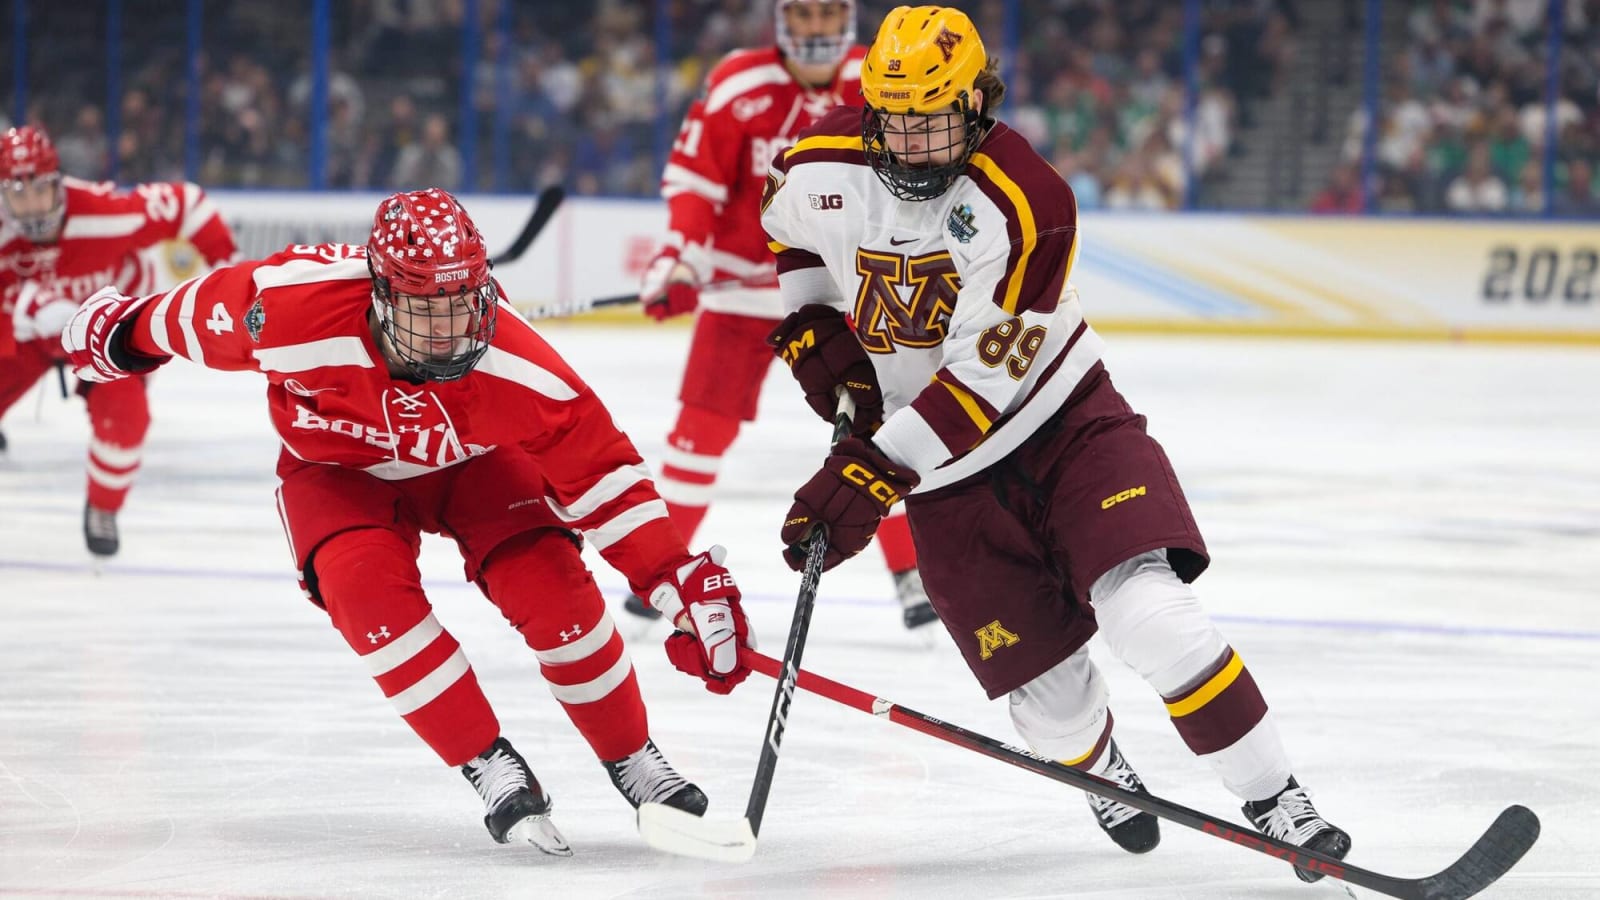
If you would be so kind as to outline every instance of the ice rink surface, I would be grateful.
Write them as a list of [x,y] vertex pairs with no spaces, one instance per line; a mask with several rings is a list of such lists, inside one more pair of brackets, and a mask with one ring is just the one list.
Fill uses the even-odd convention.
[[[24,897],[425,898],[561,897],[828,898],[1312,898],[1336,893],[1298,883],[1284,864],[1170,824],[1155,853],[1128,857],[1102,836],[1074,790],[803,693],[797,697],[755,861],[739,868],[665,856],[642,846],[627,807],[541,683],[533,655],[470,586],[449,543],[427,543],[422,567],[440,618],[462,642],[510,737],[554,795],[571,860],[491,843],[476,794],[410,733],[318,610],[298,595],[272,502],[276,442],[267,424],[259,375],[209,373],[179,362],[152,384],[153,426],[142,475],[121,518],[123,553],[96,577],[79,536],[86,424],[79,401],[25,398],[3,422],[12,450],[0,464],[0,895]],[[1507,804],[1526,803],[1542,817],[1545,834],[1523,863],[1483,897],[1538,899],[1600,897],[1600,352],[1581,349],[1112,336],[1108,362],[1115,380],[1170,452],[1215,557],[1198,590],[1255,674],[1319,809],[1354,835],[1353,863],[1395,875],[1422,876],[1450,864]],[[1005,704],[986,702],[945,637],[929,648],[903,630],[880,556],[873,550],[824,577],[805,664],[823,675],[1011,742]],[[798,581],[778,560],[775,533],[791,492],[821,459],[828,432],[775,369],[757,423],[735,445],[698,544],[725,543],[765,650],[780,656]],[[660,747],[712,797],[711,816],[743,814],[773,685],[759,675],[723,699],[668,666],[656,630],[630,641]],[[664,444],[687,340],[686,330],[568,326],[545,328],[654,463]],[[1095,645],[1113,691],[1120,745],[1155,794],[1237,821],[1237,804],[1178,740],[1155,694]],[[624,580],[601,564],[597,577],[616,603]]]

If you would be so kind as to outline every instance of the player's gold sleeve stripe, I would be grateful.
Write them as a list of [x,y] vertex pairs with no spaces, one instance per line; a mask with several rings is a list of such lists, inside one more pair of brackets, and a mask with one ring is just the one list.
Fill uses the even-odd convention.
[[1176,702],[1166,704],[1170,717],[1179,718],[1197,711],[1214,699],[1230,686],[1244,670],[1243,658],[1233,651],[1230,661],[1208,681],[1189,695]]
[[863,138],[858,135],[853,136],[843,135],[816,135],[802,139],[786,151],[784,157],[786,161],[796,154],[811,150],[864,150]]
[[767,245],[771,253],[777,255],[792,249],[775,240],[769,240]]
[[992,426],[992,422],[985,414],[976,399],[965,389],[957,385],[941,380],[937,381],[950,392],[961,407],[977,426],[982,434],[986,434]]
[[1012,271],[1007,276],[1006,292],[1002,307],[1008,315],[1016,315],[1022,286],[1025,280],[1027,267],[1037,243],[1038,238],[1034,215],[1023,191],[987,154],[979,153],[973,155],[971,163],[986,175],[1010,200],[1016,211],[1018,230],[1021,236],[1021,250]]

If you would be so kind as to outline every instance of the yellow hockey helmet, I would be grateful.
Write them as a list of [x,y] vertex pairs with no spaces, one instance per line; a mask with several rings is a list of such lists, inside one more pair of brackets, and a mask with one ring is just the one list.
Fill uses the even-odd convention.
[[968,16],[957,9],[936,6],[898,7],[886,16],[861,66],[861,87],[866,104],[885,114],[924,114],[946,112],[952,104],[965,113],[976,78],[984,70],[988,57],[978,32]]
[[942,195],[960,177],[992,123],[973,102],[974,89],[989,60],[975,26],[960,10],[937,6],[899,7],[889,12],[863,62],[860,76],[865,104],[862,113],[862,135],[866,160],[886,188],[902,200],[928,200]]

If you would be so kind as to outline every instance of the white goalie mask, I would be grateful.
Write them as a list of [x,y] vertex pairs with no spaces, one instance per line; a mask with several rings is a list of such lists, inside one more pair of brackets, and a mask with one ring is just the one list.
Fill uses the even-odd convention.
[[[855,7],[853,0],[779,0],[775,5],[775,32],[777,45],[785,57],[797,64],[809,66],[834,65],[842,61],[855,41],[856,34]],[[842,29],[835,34],[797,36],[790,30],[786,17],[787,8],[800,6],[817,7],[835,7],[841,9],[844,22]]]

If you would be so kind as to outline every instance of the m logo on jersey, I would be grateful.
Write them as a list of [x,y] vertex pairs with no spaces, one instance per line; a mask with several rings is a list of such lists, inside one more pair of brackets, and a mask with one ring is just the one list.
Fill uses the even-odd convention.
[[998,619],[974,631],[979,643],[980,660],[989,660],[998,650],[1015,645],[1020,642],[1020,637],[1002,626]]
[[957,44],[963,40],[962,36],[952,32],[947,28],[942,27],[940,33],[935,39],[935,43],[942,53],[943,61],[947,63],[951,61]]
[[[914,257],[857,249],[856,271],[860,278],[854,313],[857,335],[864,348],[872,353],[894,353],[897,345],[922,348],[935,347],[943,342],[962,282],[947,251]],[[909,301],[901,299],[909,293]]]

